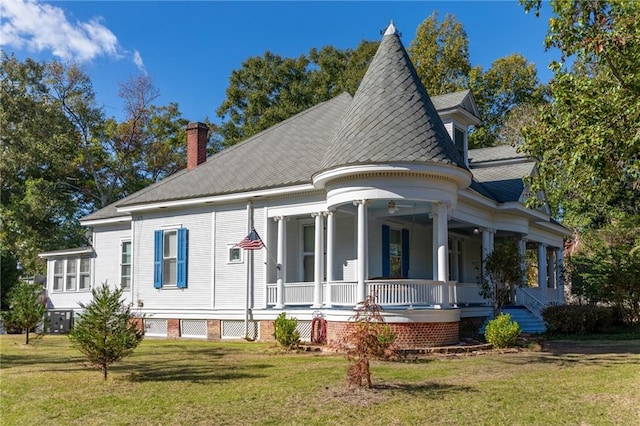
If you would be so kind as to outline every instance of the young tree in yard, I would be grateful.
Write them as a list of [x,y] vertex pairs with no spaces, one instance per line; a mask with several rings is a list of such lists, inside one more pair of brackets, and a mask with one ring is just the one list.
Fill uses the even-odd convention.
[[25,331],[25,344],[29,345],[30,337],[30,330],[43,323],[46,310],[46,306],[43,300],[43,290],[40,284],[21,282],[9,292],[9,311],[3,312],[3,320],[7,328],[11,327],[20,330]]
[[483,272],[480,285],[481,289],[480,294],[484,297],[492,301],[494,310],[494,318],[498,315],[509,301],[512,294],[515,288],[522,285],[525,277],[525,272],[522,267],[523,261],[522,257],[517,248],[516,241],[513,239],[504,238],[496,241],[494,249],[485,259],[485,268]]
[[339,348],[346,352],[346,356],[350,363],[347,372],[347,383],[351,385],[372,387],[370,367],[370,359],[389,359],[396,355],[394,344],[396,336],[385,322],[380,312],[380,308],[375,301],[375,295],[369,295],[358,306],[355,314],[351,319],[349,330],[345,336],[338,344]]
[[142,340],[144,336],[144,330],[136,320],[138,318],[122,300],[123,289],[112,289],[106,283],[92,290],[93,300],[88,304],[79,304],[84,311],[79,316],[69,335],[74,345],[84,354],[89,362],[102,371],[104,380],[107,379],[108,369],[110,365],[130,355]]

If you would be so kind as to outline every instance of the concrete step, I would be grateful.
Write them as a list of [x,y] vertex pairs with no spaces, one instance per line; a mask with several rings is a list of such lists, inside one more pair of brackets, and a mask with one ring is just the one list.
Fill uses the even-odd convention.
[[[523,307],[508,307],[503,309],[503,313],[506,313],[510,315],[513,321],[517,322],[523,333],[537,334],[546,332],[546,326],[544,321],[532,314],[530,311]],[[484,334],[486,323],[492,318],[488,318],[481,328],[480,333]]]

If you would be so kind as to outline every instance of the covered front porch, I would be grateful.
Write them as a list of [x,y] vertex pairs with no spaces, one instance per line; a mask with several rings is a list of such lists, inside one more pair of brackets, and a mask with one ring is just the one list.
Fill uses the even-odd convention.
[[[330,308],[354,307],[368,295],[375,295],[377,303],[387,309],[450,309],[491,306],[491,302],[479,295],[479,284],[485,258],[491,253],[496,238],[516,238],[523,257],[534,263],[535,281],[522,283],[524,288],[513,295],[512,302],[539,311],[550,304],[563,303],[561,247],[551,247],[549,243],[532,241],[533,236],[505,221],[505,229],[497,230],[488,226],[485,220],[471,221],[463,205],[455,209],[448,203],[411,200],[386,199],[382,200],[359,200],[326,210],[326,205],[269,209],[267,232],[270,260],[265,266],[266,285],[264,307],[282,309],[287,307]],[[527,269],[527,263],[523,261],[522,268]]]

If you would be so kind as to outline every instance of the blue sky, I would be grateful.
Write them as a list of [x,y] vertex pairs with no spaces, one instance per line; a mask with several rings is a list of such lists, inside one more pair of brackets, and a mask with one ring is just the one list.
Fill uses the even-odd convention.
[[332,45],[339,48],[355,48],[361,40],[380,40],[380,32],[392,19],[400,32],[405,47],[409,46],[419,24],[437,9],[441,19],[450,12],[463,24],[469,38],[471,63],[488,69],[494,60],[512,53],[520,53],[537,65],[539,79],[545,83],[552,77],[547,64],[559,55],[545,51],[543,44],[548,17],[537,18],[532,14],[527,15],[517,1],[473,1],[353,2],[333,1],[279,2],[209,1],[189,2],[143,1],[136,2],[0,0],[0,43],[5,51],[14,53],[20,58],[73,60],[79,63],[92,79],[99,103],[103,105],[108,116],[123,117],[123,104],[117,96],[119,83],[140,72],[148,73],[162,96],[155,102],[160,105],[177,102],[184,117],[192,121],[201,121],[208,116],[213,122],[218,121],[215,111],[224,99],[230,73],[248,57],[261,55],[267,50],[288,58],[305,54],[313,47]]

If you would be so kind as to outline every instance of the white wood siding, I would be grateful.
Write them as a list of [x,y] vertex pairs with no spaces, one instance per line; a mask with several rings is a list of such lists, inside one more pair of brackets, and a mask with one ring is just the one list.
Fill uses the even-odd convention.
[[[253,255],[253,268],[254,278],[252,282],[253,289],[252,296],[252,305],[262,306],[264,297],[265,285],[264,264],[267,260],[266,249],[256,250],[252,252],[244,250],[242,254],[243,258],[243,263],[228,263],[228,245],[240,242],[248,233],[247,205],[239,204],[224,210],[216,211],[215,238],[216,243],[214,272],[215,276],[215,292],[214,297],[216,309],[244,308],[247,280],[247,263]],[[261,238],[265,233],[265,228],[263,207],[254,207],[254,226]]]
[[[199,208],[186,211],[182,211],[178,214],[169,212],[163,215],[157,214],[134,217],[134,230],[133,257],[134,261],[133,288],[133,294],[134,300],[142,300],[145,309],[202,309],[211,307],[211,258],[212,214],[211,209]],[[154,231],[160,229],[167,229],[172,227],[183,227],[188,229],[188,284],[186,289],[169,288],[155,289],[153,285],[154,245]]]
[[[125,240],[131,240],[132,233],[130,223],[105,227],[95,228],[93,235],[93,245],[96,255],[93,260],[94,264],[92,276],[92,286],[100,286],[105,282],[111,287],[119,288],[121,279],[121,243]],[[124,293],[127,303],[132,300],[132,288]]]

